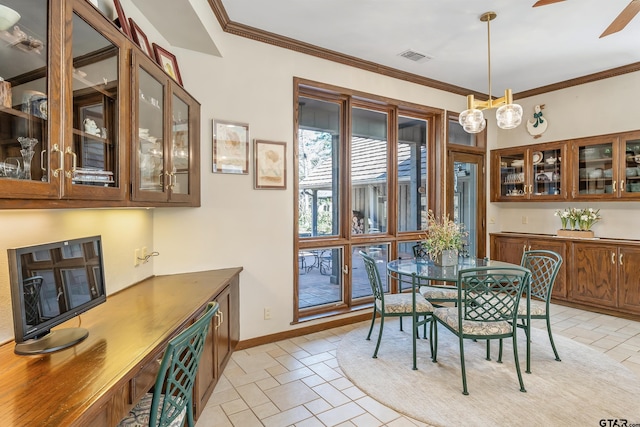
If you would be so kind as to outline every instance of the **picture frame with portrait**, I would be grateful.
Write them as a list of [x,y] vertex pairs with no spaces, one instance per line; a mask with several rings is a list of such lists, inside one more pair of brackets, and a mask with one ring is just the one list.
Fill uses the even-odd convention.
[[166,73],[182,86],[183,85],[176,57],[171,53],[165,49],[155,43],[152,44],[155,59],[156,61]]
[[253,153],[254,160],[253,164],[254,170],[254,189],[286,189],[286,143],[261,140],[255,139]]
[[216,173],[239,174],[249,174],[249,157],[250,153],[249,138],[249,124],[241,123],[213,119],[213,126],[212,163],[212,172]]
[[133,40],[142,50],[145,54],[151,58],[154,56],[151,49],[147,36],[132,18],[129,18],[129,24],[131,35]]

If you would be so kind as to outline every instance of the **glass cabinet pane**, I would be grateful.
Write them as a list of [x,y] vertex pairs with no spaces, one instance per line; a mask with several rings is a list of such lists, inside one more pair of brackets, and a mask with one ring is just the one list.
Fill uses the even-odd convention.
[[613,143],[604,143],[600,144],[587,145],[578,147],[578,195],[612,194],[616,191],[613,185],[614,164],[613,157]]
[[73,146],[67,148],[65,155],[65,169],[71,173],[73,184],[110,187],[118,186],[117,164],[118,158],[117,124],[118,110],[118,71],[119,49],[80,17],[74,13],[73,18],[72,44],[73,66],[72,72],[73,106]]
[[640,142],[639,138],[634,140],[626,141],[625,151],[624,174],[626,181],[625,192],[630,193],[640,193]]
[[515,153],[517,154],[505,155],[500,156],[500,167],[501,187],[500,185],[501,196],[516,197],[524,197],[526,193],[524,165],[524,153]]
[[189,153],[190,149],[189,144],[189,106],[184,101],[174,94],[172,97],[172,136],[171,157],[172,161],[170,186],[172,193],[181,194],[189,194]]
[[139,97],[138,126],[139,182],[139,189],[146,191],[163,192],[164,156],[164,127],[163,123],[164,99],[164,85],[141,67],[139,71]]
[[561,194],[561,170],[562,160],[561,156],[562,152],[560,148],[532,152],[533,184],[532,196],[549,195],[557,195]]
[[48,107],[48,89],[47,85],[48,67],[48,0],[34,0],[27,2],[23,0],[3,0],[1,4],[8,8],[7,14],[9,21],[3,21],[0,33],[0,179],[48,181],[45,156],[48,148],[47,131]]

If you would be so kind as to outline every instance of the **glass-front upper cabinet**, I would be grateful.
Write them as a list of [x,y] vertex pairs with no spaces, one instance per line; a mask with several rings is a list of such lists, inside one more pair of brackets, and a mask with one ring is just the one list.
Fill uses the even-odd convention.
[[198,180],[196,174],[199,169],[197,146],[198,142],[200,108],[199,104],[165,73],[161,70],[142,52],[138,51],[134,55],[134,91],[137,95],[134,101],[133,151],[132,156],[134,173],[133,200],[138,201],[180,203],[191,206],[199,205],[199,195]]
[[621,167],[620,176],[624,171],[624,181],[620,186],[621,191],[620,196],[627,198],[640,198],[640,132],[635,132],[630,134],[622,135],[620,139],[623,148],[620,152],[621,159],[620,160]]
[[48,0],[3,0],[2,20],[0,20],[0,193],[5,197],[24,197],[27,193],[33,198],[50,197],[58,195],[57,183],[51,184],[47,166],[50,153],[59,148],[50,147],[49,129],[50,115],[59,115],[59,111],[53,111],[57,106],[49,101],[59,96],[59,88],[50,86],[51,77],[50,60],[55,64],[60,58],[48,58],[49,40]]
[[574,182],[573,197],[577,199],[587,198],[591,199],[610,198],[618,197],[624,183],[624,171],[620,174],[619,159],[621,158],[618,137],[596,137],[573,141],[573,153],[574,159],[573,178]]
[[120,111],[124,109],[122,90],[127,90],[129,86],[120,82],[128,80],[120,76],[127,71],[120,68],[122,53],[115,41],[109,39],[109,33],[116,28],[104,28],[101,33],[75,10],[72,12],[71,41],[72,64],[67,68],[71,89],[71,137],[65,141],[64,156],[64,193],[66,197],[98,198],[102,200],[123,198],[127,180],[126,173],[120,174],[124,152],[121,148],[125,140],[120,134],[121,127],[125,126]]
[[491,201],[546,200],[565,199],[567,195],[564,158],[565,144],[553,143],[497,150],[492,151],[493,171],[493,180]]

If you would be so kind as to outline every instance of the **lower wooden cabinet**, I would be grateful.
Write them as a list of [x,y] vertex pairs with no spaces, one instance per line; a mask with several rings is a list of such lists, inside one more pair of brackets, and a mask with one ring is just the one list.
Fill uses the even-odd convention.
[[524,250],[549,250],[557,253],[562,257],[563,262],[557,276],[552,293],[552,297],[563,300],[567,299],[567,243],[563,240],[553,237],[529,236],[521,235],[513,236],[506,234],[500,235],[491,235],[491,258],[516,264],[520,264]]
[[220,305],[217,315],[212,318],[212,324],[209,330],[198,370],[194,392],[194,415],[196,420],[202,412],[233,351],[239,340],[239,279],[236,275],[230,282],[214,299]]
[[495,233],[490,235],[491,258],[508,262],[519,263],[523,250],[540,249],[551,250],[560,254],[564,261],[555,283],[552,298],[578,304],[587,308],[601,308],[613,313],[640,314],[640,242],[609,239],[590,240],[559,238],[553,236],[518,233]]

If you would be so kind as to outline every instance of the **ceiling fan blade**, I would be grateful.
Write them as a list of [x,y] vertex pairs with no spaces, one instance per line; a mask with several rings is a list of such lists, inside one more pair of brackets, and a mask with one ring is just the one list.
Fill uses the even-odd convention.
[[531,7],[535,7],[547,5],[563,1],[566,1],[564,0],[539,0]]
[[625,28],[625,27],[640,11],[640,0],[632,0],[614,20],[601,35],[600,38],[601,38],[620,31]]

